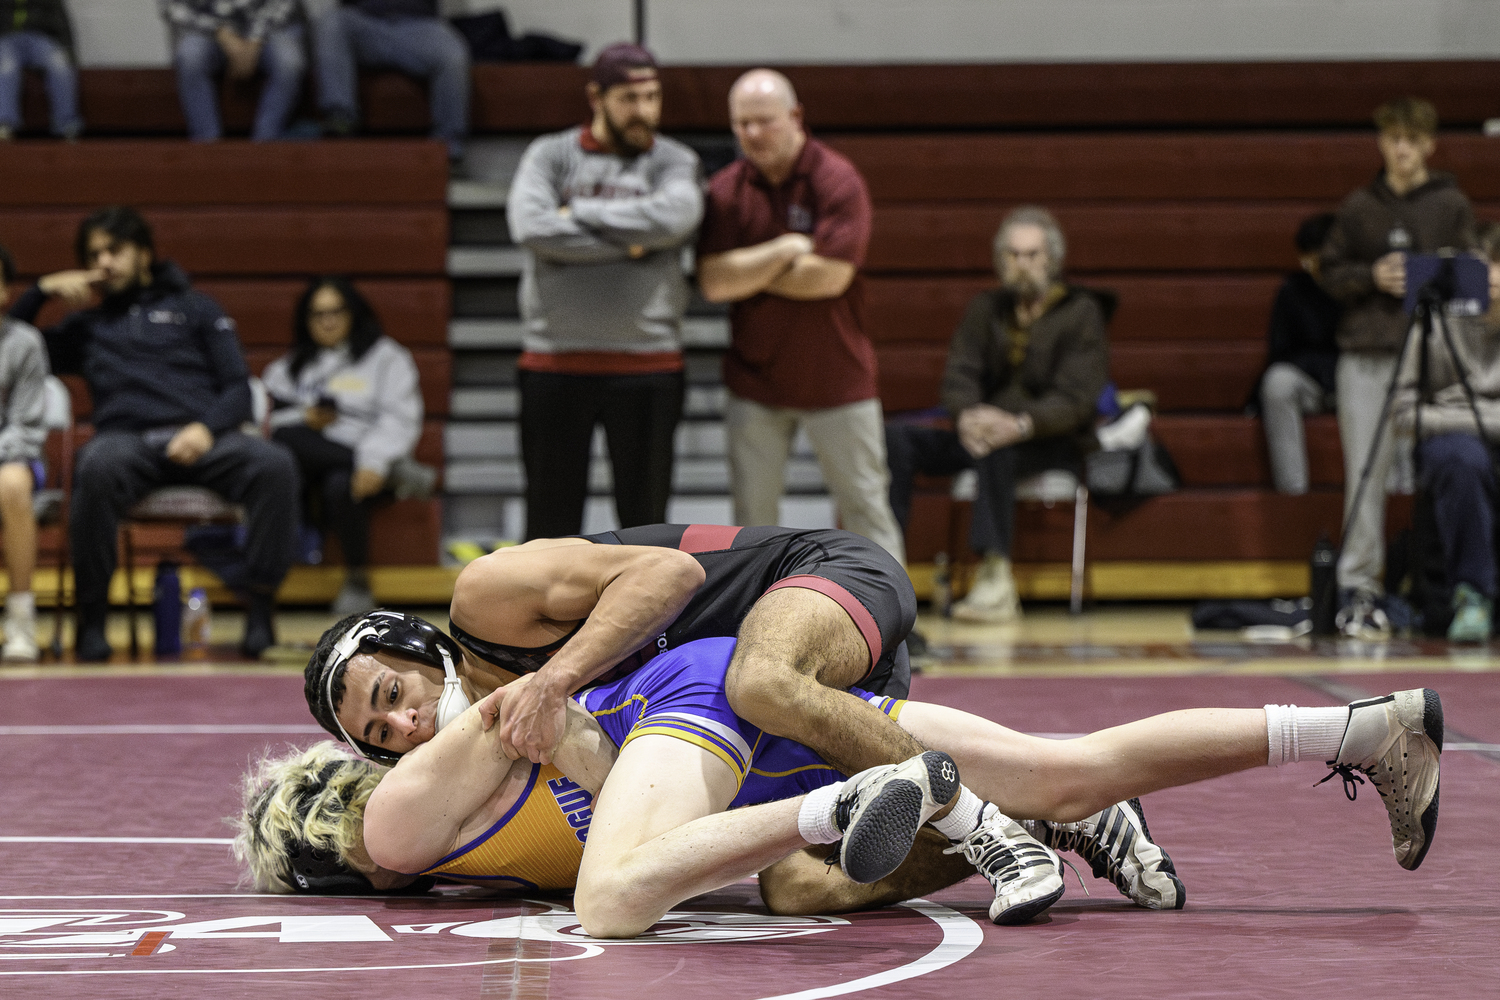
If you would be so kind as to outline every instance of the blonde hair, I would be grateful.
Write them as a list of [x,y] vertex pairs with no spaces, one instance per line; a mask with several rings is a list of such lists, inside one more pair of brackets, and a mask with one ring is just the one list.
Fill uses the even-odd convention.
[[351,755],[339,742],[323,741],[307,749],[279,757],[265,756],[242,778],[242,813],[228,820],[237,830],[232,849],[237,860],[248,868],[249,882],[261,892],[291,892],[294,888],[285,845],[295,841],[321,851],[333,851],[347,868],[356,868],[351,855],[362,848],[363,815],[368,799],[388,769]]

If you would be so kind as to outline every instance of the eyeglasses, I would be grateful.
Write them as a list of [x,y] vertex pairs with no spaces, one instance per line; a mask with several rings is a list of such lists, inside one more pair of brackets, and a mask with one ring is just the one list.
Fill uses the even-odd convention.
[[308,313],[308,317],[310,321],[315,322],[322,320],[336,318],[348,315],[350,310],[346,307],[340,307],[335,309],[310,309]]

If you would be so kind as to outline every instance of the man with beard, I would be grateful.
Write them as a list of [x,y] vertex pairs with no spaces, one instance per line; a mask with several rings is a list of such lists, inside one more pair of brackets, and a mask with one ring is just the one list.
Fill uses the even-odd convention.
[[528,147],[512,185],[507,206],[511,237],[528,251],[519,297],[525,333],[518,367],[521,446],[526,475],[527,539],[564,536],[581,531],[589,478],[590,447],[595,424],[603,424],[607,436],[619,523],[625,528],[664,522],[671,488],[674,432],[682,411],[685,384],[679,325],[689,297],[680,250],[696,230],[702,215],[698,158],[687,146],[656,134],[661,115],[661,89],[653,56],[641,47],[621,43],[602,50],[586,89],[593,116],[590,124],[539,138]]
[[742,75],[730,90],[730,118],[744,157],[713,176],[698,251],[698,276],[705,299],[731,303],[732,341],[723,366],[728,395],[726,419],[735,523],[746,526],[779,525],[786,460],[799,425],[813,446],[842,527],[874,541],[900,562],[904,561],[903,537],[887,502],[888,478],[873,347],[863,328],[863,287],[859,275],[871,233],[872,207],[864,181],[849,160],[806,134],[801,107],[790,82],[781,73],[759,68]]
[[954,421],[954,430],[893,421],[886,429],[892,479],[890,503],[903,527],[910,515],[913,474],[950,475],[968,467],[977,469],[978,483],[969,544],[984,559],[968,597],[954,606],[954,617],[991,622],[1011,621],[1020,613],[1009,561],[1014,533],[1015,486],[1019,478],[1049,468],[1079,469],[1081,452],[1086,448],[1098,398],[1107,378],[1107,348],[1102,307],[1093,293],[1067,285],[1061,278],[1066,242],[1056,221],[1045,209],[1029,206],[1015,209],[1003,222],[994,240],[994,264],[1001,286],[975,296],[952,339],[942,386],[942,404]]

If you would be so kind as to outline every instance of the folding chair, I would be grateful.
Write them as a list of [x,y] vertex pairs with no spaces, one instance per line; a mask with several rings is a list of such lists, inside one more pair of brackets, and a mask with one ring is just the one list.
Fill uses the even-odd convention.
[[[1086,533],[1089,493],[1086,485],[1069,471],[1054,469],[1033,474],[1020,480],[1016,487],[1016,501],[1040,502],[1049,508],[1058,503],[1073,502],[1074,516],[1070,585],[1070,612],[1078,615],[1082,610],[1086,548]],[[977,473],[971,468],[957,474],[953,479],[950,491],[951,504],[972,503],[977,494]],[[960,540],[953,537],[958,533],[959,518],[949,513],[949,548],[955,552],[963,551]]]

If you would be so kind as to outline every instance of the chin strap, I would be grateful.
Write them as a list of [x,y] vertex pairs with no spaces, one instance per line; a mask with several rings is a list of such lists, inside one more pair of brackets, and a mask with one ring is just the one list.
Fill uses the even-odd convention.
[[445,649],[439,649],[444,663],[445,678],[436,713],[435,726],[436,731],[440,731],[458,718],[471,707],[471,703],[463,690],[461,681],[455,670],[450,653]]

